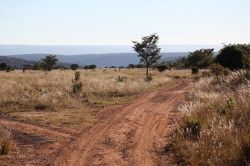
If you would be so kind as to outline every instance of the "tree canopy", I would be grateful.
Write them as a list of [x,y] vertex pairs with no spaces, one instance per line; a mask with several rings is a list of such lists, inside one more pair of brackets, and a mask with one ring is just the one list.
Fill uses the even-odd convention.
[[249,68],[250,66],[250,46],[245,44],[231,44],[229,45],[225,45],[224,48],[221,49],[219,53],[216,57],[216,62],[223,66],[224,67],[226,67],[232,70],[237,69],[245,68]]
[[147,78],[149,77],[148,70],[148,69],[151,65],[156,63],[161,57],[160,52],[161,49],[158,46],[159,37],[157,34],[153,34],[148,36],[142,37],[142,41],[141,42],[133,41],[134,45],[133,48],[138,54],[139,59],[140,57],[140,63],[141,63],[145,64],[146,68],[146,74]]
[[214,51],[214,49],[202,49],[189,53],[189,54],[186,59],[186,63],[185,66],[189,68],[191,67],[206,68],[210,66],[213,61]]
[[46,56],[45,58],[41,59],[41,66],[44,70],[48,71],[52,70],[54,66],[58,60],[56,57],[56,55],[51,55],[53,54]]

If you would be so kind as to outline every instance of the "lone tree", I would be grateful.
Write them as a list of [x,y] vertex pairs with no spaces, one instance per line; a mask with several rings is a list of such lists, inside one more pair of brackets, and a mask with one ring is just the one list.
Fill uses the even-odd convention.
[[138,53],[138,57],[140,58],[140,63],[144,63],[146,67],[146,79],[149,79],[149,67],[154,64],[161,58],[160,51],[161,50],[158,46],[157,44],[159,40],[159,36],[157,34],[153,34],[148,36],[142,37],[142,42],[139,42],[133,41],[134,45],[133,49]]
[[41,59],[41,67],[44,69],[42,70],[51,71],[58,60],[56,57],[56,55],[49,55],[45,57],[46,58]]

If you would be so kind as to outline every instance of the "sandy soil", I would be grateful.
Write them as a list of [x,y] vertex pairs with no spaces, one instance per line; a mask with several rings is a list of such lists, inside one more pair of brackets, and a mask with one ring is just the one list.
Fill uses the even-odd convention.
[[6,165],[55,165],[62,166],[101,165],[141,165],[145,166],[150,165],[175,165],[174,157],[171,152],[167,152],[166,147],[169,143],[169,138],[177,114],[176,107],[185,100],[185,94],[191,85],[191,81],[187,80],[177,80],[175,85],[170,88],[163,87],[155,91],[143,95],[138,99],[132,103],[125,106],[116,106],[100,111],[103,115],[103,119],[93,126],[87,129],[80,131],[76,131],[46,126],[39,126],[34,124],[16,121],[10,118],[0,117],[0,124],[7,126],[12,129],[15,139],[20,144],[22,153],[17,156],[0,157],[0,161]]

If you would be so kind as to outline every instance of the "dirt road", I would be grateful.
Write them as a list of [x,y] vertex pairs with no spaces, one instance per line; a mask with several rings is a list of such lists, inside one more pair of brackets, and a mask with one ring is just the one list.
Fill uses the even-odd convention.
[[174,86],[162,87],[152,92],[148,92],[140,97],[132,103],[124,106],[115,106],[99,110],[100,114],[101,120],[89,128],[79,131],[38,124],[26,121],[19,121],[9,115],[0,115],[0,125],[8,127],[13,133],[14,139],[17,143],[20,154],[12,156],[0,156],[0,165],[27,165],[31,166],[36,165],[76,166],[101,165],[106,165],[110,166],[117,165],[134,165],[138,166],[169,165],[175,165],[171,152],[167,154],[165,148],[169,141],[169,135],[171,134],[174,121],[177,114],[176,109],[177,105],[185,100],[185,92],[191,87],[191,80],[175,80]]
[[91,129],[80,134],[70,145],[60,149],[52,165],[64,166],[99,165],[137,165],[141,166],[154,165],[174,165],[171,155],[162,155],[165,145],[169,143],[168,137],[171,132],[171,128],[176,114],[175,110],[177,105],[184,101],[185,93],[190,87],[190,81],[184,80],[178,80],[173,88],[162,88],[156,91],[144,95],[132,104],[125,106],[98,124],[97,124]]

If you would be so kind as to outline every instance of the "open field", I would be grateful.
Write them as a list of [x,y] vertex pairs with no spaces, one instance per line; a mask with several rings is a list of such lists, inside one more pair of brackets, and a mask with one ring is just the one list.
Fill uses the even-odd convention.
[[[8,73],[4,72],[0,73],[0,92],[1,96],[0,101],[1,114],[5,113],[13,116],[21,120],[26,120],[63,127],[67,127],[74,128],[87,126],[95,121],[96,119],[89,110],[93,110],[93,108],[101,107],[125,103],[131,101],[137,95],[163,85],[171,83],[171,78],[182,73],[183,77],[191,76],[189,71],[169,71],[162,73],[155,71],[151,71],[154,78],[151,82],[146,82],[144,79],[144,69],[135,69],[131,70],[125,69],[120,70],[116,69],[100,69],[98,70],[84,70],[80,71],[81,77],[80,81],[83,85],[82,91],[76,94],[72,93],[72,88],[73,84],[72,79],[74,79],[74,71],[54,71],[50,72],[34,71],[28,71],[24,73],[21,71],[16,71]],[[122,80],[118,80],[118,76],[122,78]]]
[[[145,70],[141,69],[99,69],[95,70],[80,70],[81,77],[80,81],[83,85],[82,91],[76,94],[72,92],[73,80],[75,71],[63,71],[55,70],[51,72],[33,71],[16,71],[7,73],[2,71],[0,74],[1,90],[0,105],[0,125],[5,127],[6,133],[10,132],[9,140],[13,140],[10,145],[10,154],[15,154],[7,157],[2,156],[0,159],[7,165],[23,165],[27,164],[36,165],[43,165],[55,163],[61,165],[76,159],[78,159],[70,164],[89,164],[99,159],[92,156],[102,151],[96,152],[96,147],[102,142],[106,140],[108,145],[115,142],[122,147],[114,147],[114,150],[119,152],[112,152],[114,157],[120,152],[127,156],[125,160],[121,155],[116,161],[106,159],[102,161],[113,165],[117,162],[126,163],[132,163],[130,155],[140,153],[145,150],[149,150],[142,147],[129,149],[132,144],[124,147],[122,145],[128,140],[121,138],[117,134],[118,129],[127,137],[129,135],[128,139],[132,139],[136,142],[140,139],[148,139],[152,141],[145,142],[145,146],[149,146],[158,140],[155,138],[144,137],[146,132],[153,130],[157,133],[161,130],[159,138],[165,137],[168,132],[164,126],[169,124],[167,119],[173,119],[173,115],[168,113],[180,102],[184,99],[184,93],[190,84],[179,78],[186,78],[191,77],[191,72],[187,70],[171,71],[166,71],[161,73],[156,70],[151,71],[154,80],[147,82],[145,80]],[[149,128],[157,121],[161,127],[153,129]],[[140,127],[152,120],[151,125],[141,130]],[[79,158],[76,156],[82,152],[86,153],[86,158]],[[64,155],[68,156],[68,147],[75,155],[65,158]],[[159,148],[163,147],[167,140],[163,138],[163,141],[159,144]],[[79,145],[77,144],[82,144],[76,152],[71,148]],[[153,153],[151,162],[155,162],[157,155]],[[142,163],[141,158],[134,158],[135,162]],[[107,147],[100,146],[103,150],[109,153]],[[89,145],[88,151],[83,147]],[[156,116],[156,119],[147,119]],[[114,138],[108,137],[113,134]],[[153,150],[156,148],[152,147],[149,149]],[[138,134],[134,135],[138,129]],[[151,156],[150,152],[147,156]]]
[[189,165],[233,165],[243,165],[249,162],[249,102],[249,80],[247,80],[247,71],[230,72],[229,75],[214,76],[206,70],[192,76],[190,70],[176,70],[161,72],[152,69],[153,80],[149,82],[144,80],[145,73],[143,69],[99,69],[95,70],[79,70],[81,76],[80,81],[83,85],[83,90],[73,94],[72,88],[75,71],[63,71],[55,70],[51,72],[33,71],[21,72],[23,71],[5,72],[0,73],[1,86],[0,109],[1,153],[0,160],[3,165],[97,165],[105,164],[110,165],[174,165],[178,162]]

